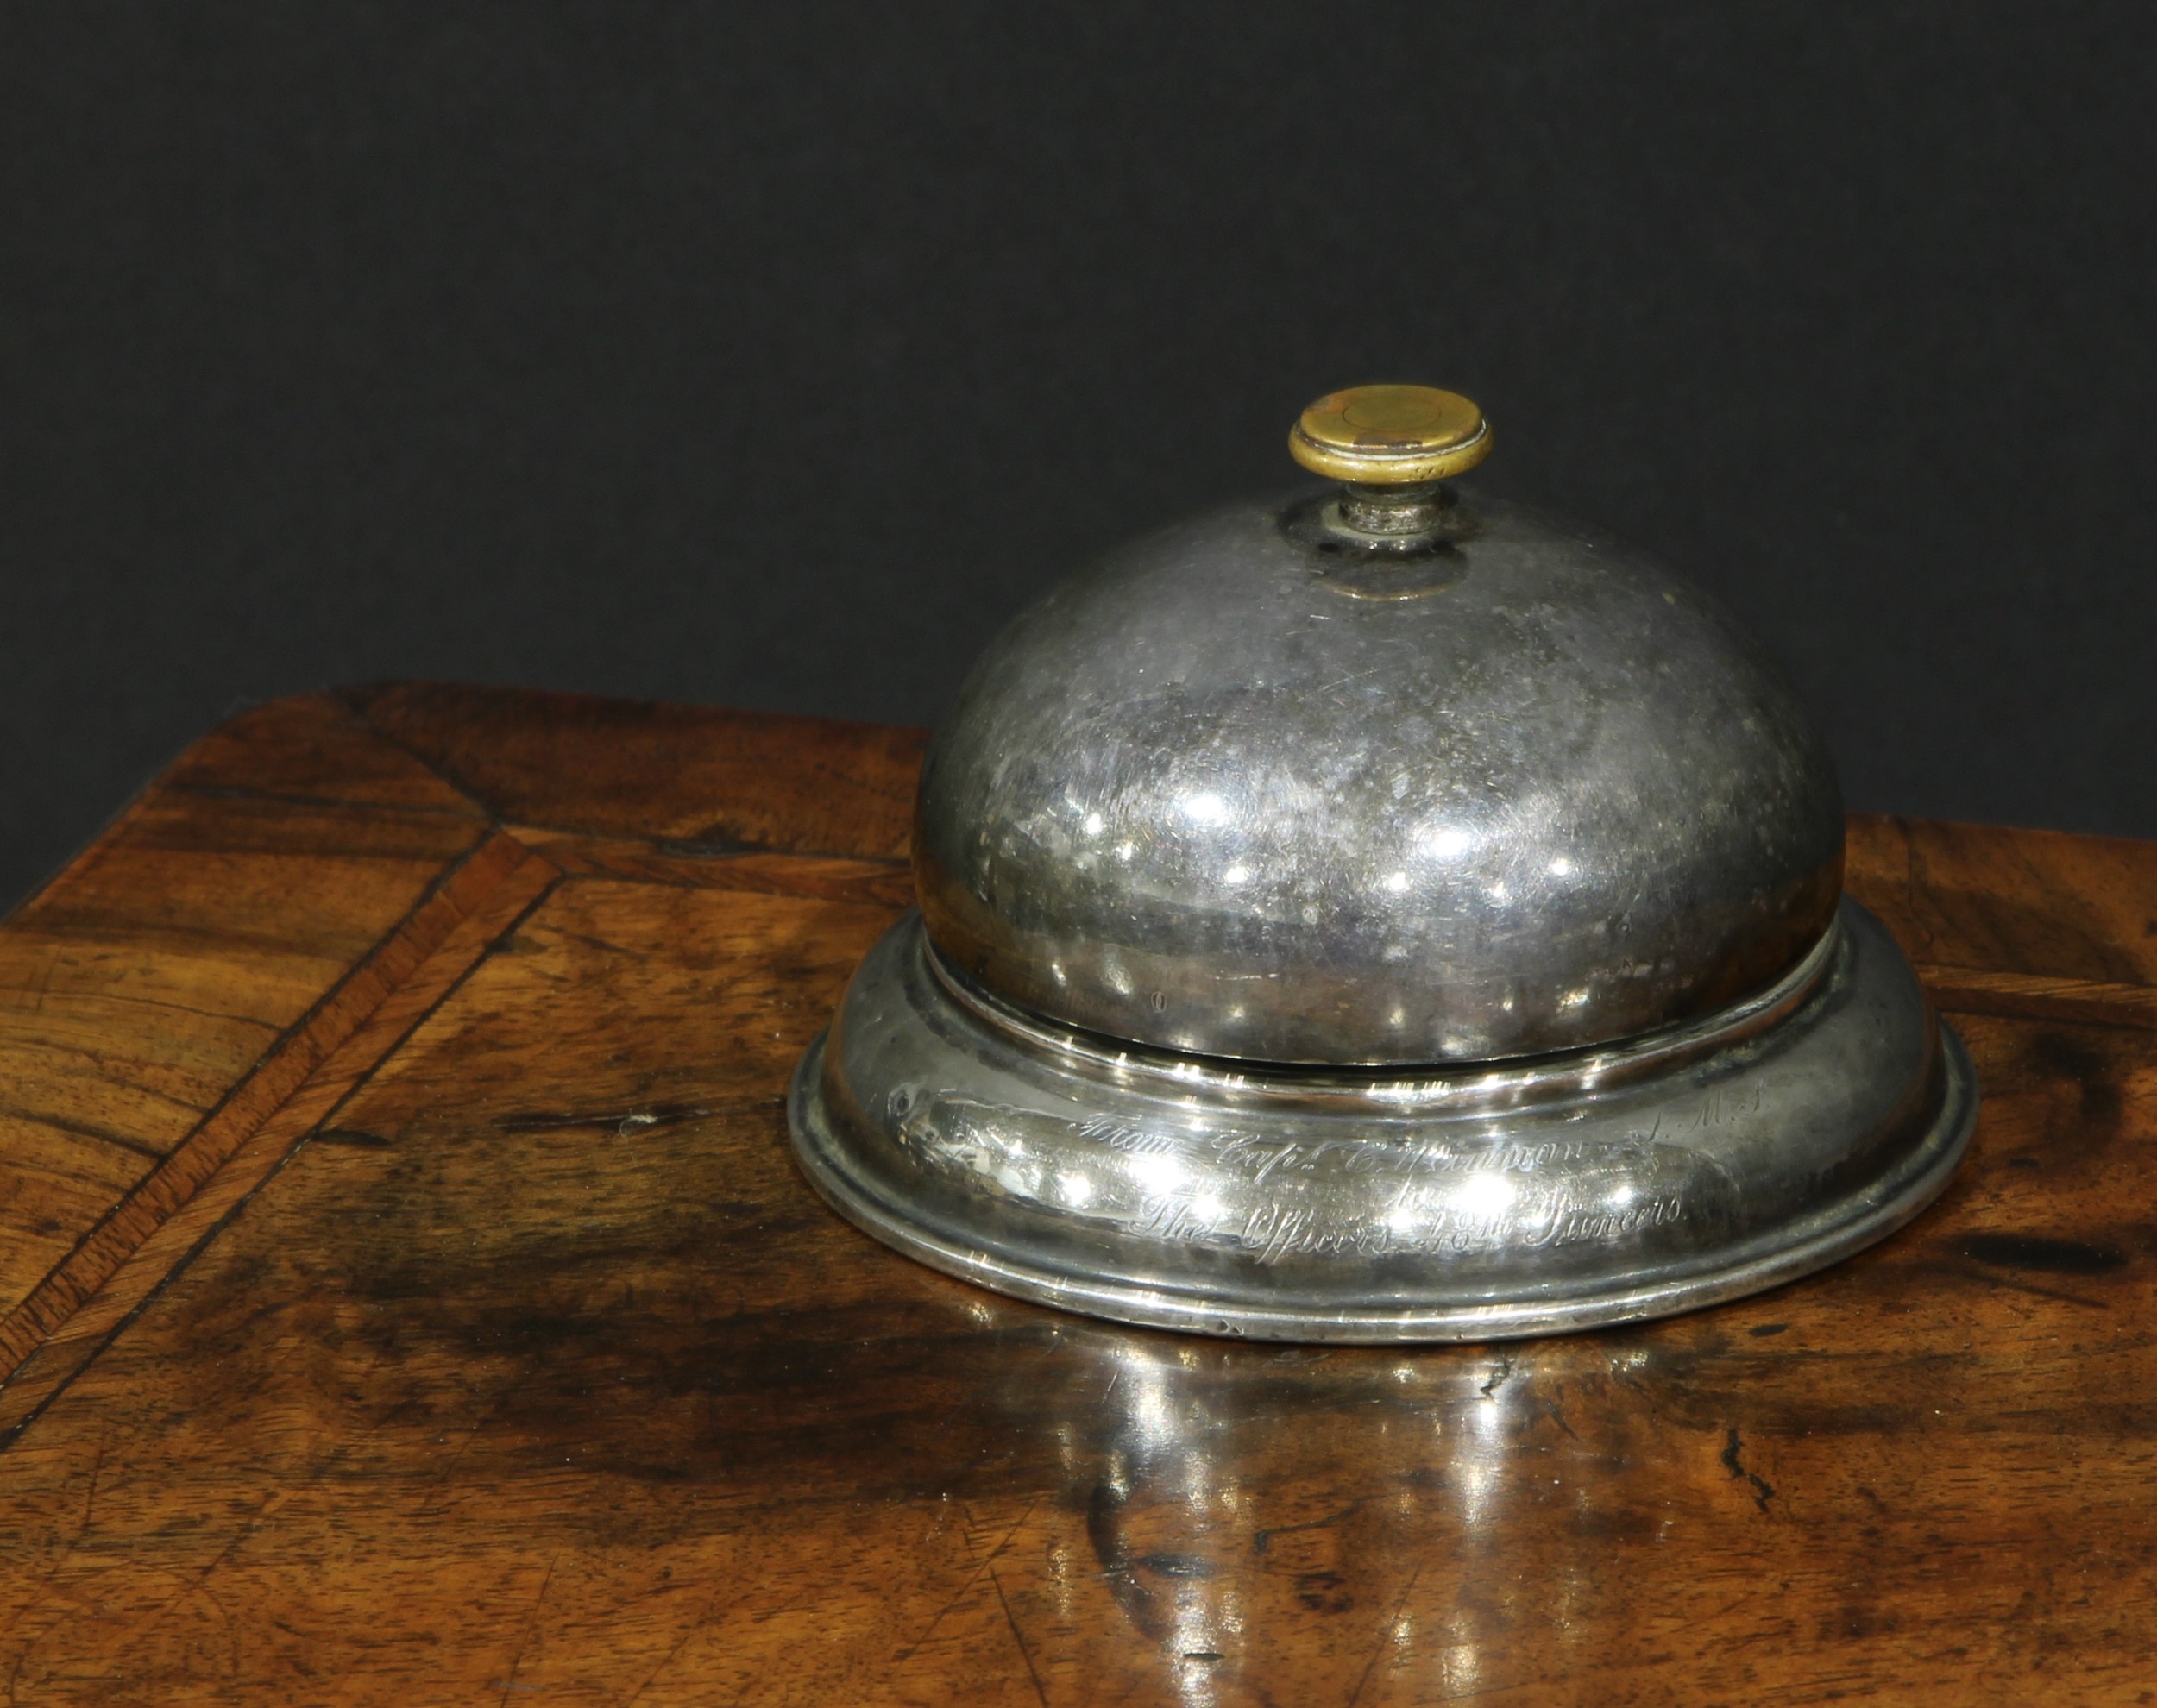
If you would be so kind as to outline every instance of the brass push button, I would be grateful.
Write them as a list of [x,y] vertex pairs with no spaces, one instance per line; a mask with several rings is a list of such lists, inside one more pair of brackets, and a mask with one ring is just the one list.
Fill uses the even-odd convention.
[[1320,399],[1304,411],[1288,438],[1292,456],[1305,468],[1340,480],[1367,486],[1418,484],[1449,479],[1477,466],[1491,449],[1491,431],[1480,407],[1464,396],[1436,388],[1389,383],[1345,389]]

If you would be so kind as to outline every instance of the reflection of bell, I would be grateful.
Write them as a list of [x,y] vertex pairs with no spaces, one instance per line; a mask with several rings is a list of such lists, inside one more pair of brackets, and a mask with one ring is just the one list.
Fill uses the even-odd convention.
[[1467,399],[1421,387],[1373,386],[1322,399],[1291,435],[1299,461],[1346,484],[1274,505],[1230,506],[1140,541],[1048,593],[990,646],[930,749],[919,794],[914,861],[921,903],[871,952],[796,1078],[790,1116],[802,1166],[833,1204],[870,1232],[936,1267],[1003,1290],[1132,1322],[1283,1339],[1386,1341],[1522,1335],[1667,1314],[1787,1280],[1882,1237],[1935,1196],[1965,1146],[1977,1102],[1968,1061],[1878,922],[1840,893],[1842,818],[1830,762],[1792,691],[1722,611],[1659,565],[1594,531],[1446,485],[1487,452],[1489,430]]

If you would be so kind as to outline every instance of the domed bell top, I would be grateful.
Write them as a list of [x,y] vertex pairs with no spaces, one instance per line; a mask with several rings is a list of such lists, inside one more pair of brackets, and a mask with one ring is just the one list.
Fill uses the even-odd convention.
[[1829,757],[1781,673],[1713,600],[1650,558],[1592,529],[1444,484],[1488,454],[1490,430],[1468,399],[1424,387],[1384,385],[1333,393],[1303,413],[1289,443],[1302,464],[1344,485],[1220,509],[1139,540],[1039,600],[979,660],[929,751],[919,795],[914,860],[928,935],[947,972],[1022,1010],[1087,1032],[1195,1055],[1335,1065],[1474,1062],[1601,1045],[1689,1020],[1774,983],[1830,929],[1840,889],[1842,813]]

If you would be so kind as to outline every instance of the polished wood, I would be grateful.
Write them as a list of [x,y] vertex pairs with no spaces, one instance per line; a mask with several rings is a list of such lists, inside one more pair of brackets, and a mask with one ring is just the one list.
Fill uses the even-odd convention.
[[828,1214],[788,1160],[782,1094],[855,961],[901,908],[915,732],[494,690],[400,687],[264,706],[198,744],[0,934],[0,1675],[8,1703],[1345,1703],[2153,1700],[2157,1664],[2157,845],[1895,819],[1852,821],[1851,884],[1896,930],[1974,1052],[1986,1101],[1971,1158],[1940,1204],[1887,1243],[1814,1278],[1664,1324],[1508,1346],[1321,1352],[1118,1329],[978,1292],[886,1252]]

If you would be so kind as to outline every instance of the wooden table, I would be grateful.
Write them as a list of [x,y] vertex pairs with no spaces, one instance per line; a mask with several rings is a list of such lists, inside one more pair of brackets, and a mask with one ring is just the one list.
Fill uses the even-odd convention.
[[1100,1325],[970,1290],[880,1248],[827,1212],[788,1159],[782,1092],[857,958],[902,907],[915,732],[509,692],[408,686],[267,705],[203,740],[0,933],[0,1669],[9,1704],[1167,1702],[1291,1705],[1497,1701],[2157,1700],[2157,845],[1872,818],[1852,821],[1851,883],[1894,927],[1975,1052],[1986,1102],[1971,1159],[1940,1205],[1881,1248],[1764,1297],[1645,1328],[1502,1347],[1327,1352],[1216,1342]]

